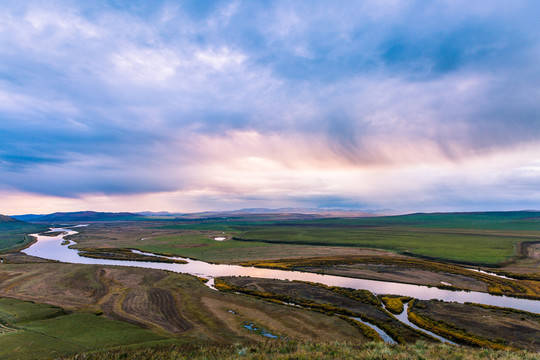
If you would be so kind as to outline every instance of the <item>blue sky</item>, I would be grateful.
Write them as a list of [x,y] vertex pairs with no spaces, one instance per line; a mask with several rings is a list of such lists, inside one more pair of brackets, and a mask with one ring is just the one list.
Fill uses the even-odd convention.
[[391,209],[395,212],[540,208],[540,31],[537,19],[540,3],[533,1],[293,1],[68,1],[3,1],[0,16],[0,212],[9,214],[80,210],[150,210],[191,211],[253,207],[351,207],[363,209]]

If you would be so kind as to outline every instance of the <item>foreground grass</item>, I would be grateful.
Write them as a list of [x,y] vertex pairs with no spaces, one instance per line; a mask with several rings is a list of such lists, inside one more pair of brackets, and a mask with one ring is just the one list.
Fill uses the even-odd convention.
[[13,325],[27,321],[33,321],[53,318],[59,316],[66,315],[65,311],[59,307],[43,304],[7,298],[0,298],[0,322]]
[[116,346],[142,343],[163,340],[164,338],[148,331],[127,323],[113,320],[87,313],[69,314],[61,308],[45,304],[6,298],[2,298],[0,302],[0,324],[10,331],[0,331],[0,359],[36,359],[69,354],[96,349],[104,349]]
[[136,326],[124,322],[111,320],[94,314],[80,313],[82,314],[73,314],[52,319],[37,321],[23,325],[24,329],[43,334],[85,347],[90,348],[103,348],[112,346],[137,343],[141,343],[149,341],[163,340],[164,338],[153,333],[142,329]]
[[319,343],[273,342],[269,342],[246,346],[214,343],[200,344],[187,344],[135,349],[122,349],[104,352],[80,354],[63,359],[66,360],[103,360],[130,359],[134,360],[143,359],[147,360],[214,359],[299,359],[378,359],[382,360],[409,359],[436,359],[457,360],[482,359],[493,360],[497,359],[520,360],[527,360],[540,359],[540,354],[521,351],[517,352],[497,351],[486,349],[479,349],[438,344],[427,344],[423,342],[407,345],[392,346],[374,342],[362,344],[338,343],[331,343],[323,344]]

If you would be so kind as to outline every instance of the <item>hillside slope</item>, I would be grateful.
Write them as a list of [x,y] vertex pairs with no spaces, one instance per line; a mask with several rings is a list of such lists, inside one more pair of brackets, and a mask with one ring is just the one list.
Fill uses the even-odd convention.
[[0,223],[6,223],[19,222],[19,220],[13,218],[8,216],[2,215],[0,213]]
[[121,212],[117,213],[88,211],[81,211],[79,212],[60,212],[44,215],[38,215],[26,216],[28,215],[15,216],[16,218],[25,219],[30,222],[39,222],[43,223],[48,222],[52,223],[55,222],[79,222],[102,221],[126,221],[143,220],[145,217],[141,215],[127,212]]
[[41,225],[27,223],[4,215],[0,215],[0,253],[4,253],[19,250],[29,245],[34,239],[28,235],[28,234],[46,231],[48,227]]

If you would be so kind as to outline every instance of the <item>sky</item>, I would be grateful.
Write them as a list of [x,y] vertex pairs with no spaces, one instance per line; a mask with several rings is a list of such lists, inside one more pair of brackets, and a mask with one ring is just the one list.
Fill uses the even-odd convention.
[[103,211],[159,211],[188,212],[263,207],[345,208],[394,212],[540,209],[540,2],[532,0],[362,1],[153,1],[131,0],[90,1],[68,0],[37,1],[1,0],[0,15],[0,213],[14,214],[88,210]]

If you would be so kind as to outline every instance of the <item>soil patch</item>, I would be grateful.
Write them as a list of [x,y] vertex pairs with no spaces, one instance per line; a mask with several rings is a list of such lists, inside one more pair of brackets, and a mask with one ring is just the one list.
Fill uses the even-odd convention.
[[417,314],[437,321],[442,322],[473,335],[490,340],[490,341],[515,348],[526,349],[533,351],[540,351],[540,315],[530,313],[511,309],[436,301],[416,301],[412,311]]

